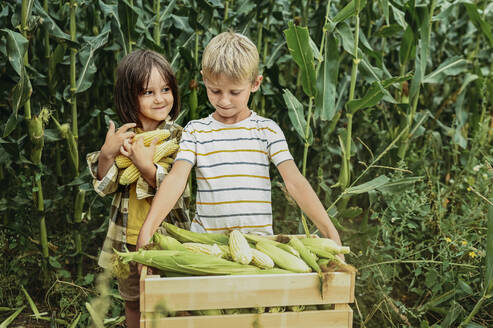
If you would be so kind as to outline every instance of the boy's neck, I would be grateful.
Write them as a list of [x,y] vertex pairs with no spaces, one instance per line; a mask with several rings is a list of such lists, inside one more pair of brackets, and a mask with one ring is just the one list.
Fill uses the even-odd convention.
[[230,117],[226,117],[219,115],[217,111],[215,111],[212,115],[213,118],[217,121],[223,124],[235,124],[240,122],[248,118],[252,115],[253,112],[251,110],[247,109],[248,110],[243,111],[237,115]]

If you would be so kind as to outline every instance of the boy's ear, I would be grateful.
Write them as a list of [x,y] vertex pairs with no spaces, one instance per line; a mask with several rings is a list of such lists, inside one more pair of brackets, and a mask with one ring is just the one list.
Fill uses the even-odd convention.
[[252,85],[251,92],[254,92],[258,90],[263,80],[263,76],[262,75],[258,75],[255,79],[255,80]]

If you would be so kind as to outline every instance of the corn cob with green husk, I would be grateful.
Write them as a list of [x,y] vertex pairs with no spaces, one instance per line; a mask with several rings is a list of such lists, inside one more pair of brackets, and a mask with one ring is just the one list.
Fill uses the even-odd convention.
[[164,250],[180,250],[184,251],[187,250],[179,241],[174,238],[170,236],[164,235],[158,232],[157,232],[152,236],[152,241],[157,245],[159,249]]
[[206,244],[200,243],[187,242],[182,244],[184,247],[190,251],[197,253],[205,254],[215,256],[221,258],[225,255],[221,248],[218,247],[217,244],[210,245]]
[[232,258],[236,262],[243,264],[249,264],[252,259],[252,253],[251,248],[242,233],[238,230],[233,230],[229,236],[229,246]]
[[256,235],[248,235],[248,234],[244,236],[246,239],[254,244],[255,244],[260,241],[264,241],[269,243],[286,251],[298,257],[300,256],[299,252],[289,245],[287,244],[281,243],[271,239]]
[[289,271],[302,273],[311,272],[311,268],[301,259],[283,250],[268,242],[264,241],[260,241],[256,243],[256,248],[271,257],[275,264],[281,268]]
[[229,238],[226,234],[212,233],[198,233],[183,229],[169,223],[164,223],[164,226],[168,234],[175,238],[181,242],[194,242],[208,244],[228,245]]
[[293,306],[288,306],[287,309],[292,312],[303,312],[305,310],[305,306],[303,305],[297,305]]
[[259,274],[261,270],[255,266],[245,265],[225,260],[211,255],[199,254],[188,251],[158,250],[141,250],[134,252],[119,252],[115,250],[115,253],[121,258],[123,263],[133,261],[168,272],[173,272],[191,275],[220,275],[243,274]]
[[285,312],[285,307],[281,307],[280,306],[276,307],[269,307],[268,312],[271,313],[278,313]]
[[328,238],[301,238],[300,240],[303,244],[309,248],[316,254],[322,257],[326,256],[321,255],[314,250],[315,249],[319,250],[319,252],[323,254],[327,252],[333,254],[346,254],[350,253],[350,248],[346,246],[341,246],[337,245],[334,241]]
[[302,259],[315,271],[319,273],[322,271],[317,263],[317,257],[306,247],[304,245],[299,239],[295,237],[291,237],[289,242],[289,246],[290,245],[299,252]]

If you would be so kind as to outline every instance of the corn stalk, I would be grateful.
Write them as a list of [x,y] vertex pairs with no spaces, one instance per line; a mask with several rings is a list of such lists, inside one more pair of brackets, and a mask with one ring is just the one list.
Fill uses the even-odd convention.
[[[79,176],[78,157],[78,131],[77,108],[77,103],[76,60],[77,49],[71,47],[70,52],[70,88],[71,96],[70,100],[72,117],[72,129],[71,133],[67,135],[67,139],[72,163],[75,171],[75,177]],[[82,263],[83,259],[81,238],[79,226],[82,220],[82,210],[84,203],[85,195],[85,191],[78,189],[76,193],[74,205],[74,221],[75,226],[74,233],[74,239],[77,255],[78,253],[77,264],[77,275],[78,279],[82,279]],[[70,36],[72,41],[76,42],[76,11],[78,4],[76,0],[70,0]]]

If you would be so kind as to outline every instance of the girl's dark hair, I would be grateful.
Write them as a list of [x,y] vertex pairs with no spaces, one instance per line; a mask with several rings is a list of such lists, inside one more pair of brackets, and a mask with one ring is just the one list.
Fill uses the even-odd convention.
[[138,97],[147,87],[152,68],[156,67],[162,77],[167,83],[172,92],[174,100],[170,115],[172,120],[176,119],[180,111],[180,102],[178,86],[175,76],[168,61],[160,54],[154,51],[148,50],[136,50],[124,57],[117,66],[117,77],[114,90],[114,99],[117,114],[123,123],[137,123],[137,127],[143,127],[138,115],[139,111],[139,104]]

